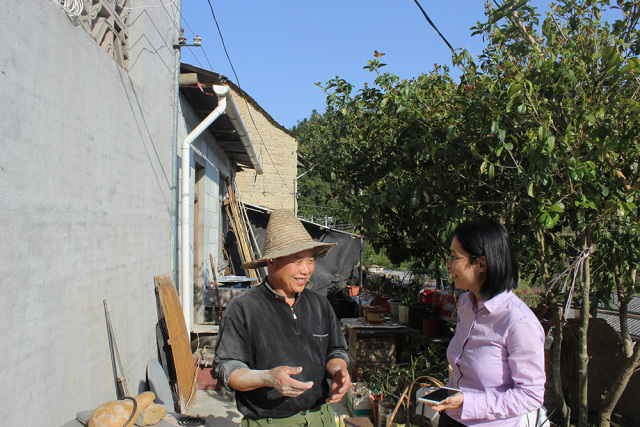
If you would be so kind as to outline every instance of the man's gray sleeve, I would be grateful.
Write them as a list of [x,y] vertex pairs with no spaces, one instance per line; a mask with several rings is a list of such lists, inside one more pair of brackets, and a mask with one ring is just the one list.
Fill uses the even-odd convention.
[[248,334],[245,326],[241,320],[242,316],[238,315],[241,309],[238,305],[231,301],[221,321],[213,364],[215,377],[220,381],[222,386],[228,389],[229,378],[233,372],[239,369],[246,368],[250,369],[248,364],[251,359],[250,348],[248,340]]
[[344,360],[349,364],[346,341],[338,320],[332,307],[329,305],[328,315],[330,323],[330,344],[328,349],[325,363],[328,363],[330,360],[338,358]]

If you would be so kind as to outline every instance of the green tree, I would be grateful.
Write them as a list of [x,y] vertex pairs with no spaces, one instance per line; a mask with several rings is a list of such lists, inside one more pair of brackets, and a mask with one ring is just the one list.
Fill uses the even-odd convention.
[[313,134],[322,128],[321,124],[323,120],[322,116],[314,110],[310,118],[301,120],[291,129],[298,139],[299,145],[299,151],[305,163],[305,167],[300,170],[296,193],[298,212],[298,216],[308,219],[318,220],[326,217],[339,218],[344,218],[346,215],[346,209],[332,193],[332,185],[331,181],[322,179],[319,175],[315,173],[313,164],[308,163],[309,142],[322,136]]
[[[462,49],[453,62],[463,70],[459,84],[454,82],[445,66],[413,79],[401,79],[385,71],[380,52],[365,66],[376,74],[374,83],[357,90],[338,76],[323,86],[327,94],[327,109],[308,142],[308,156],[320,178],[331,182],[333,193],[350,212],[351,221],[358,224],[367,239],[399,261],[412,257],[423,265],[440,258],[455,224],[474,216],[485,214],[500,217],[511,231],[522,259],[521,274],[547,291],[550,303],[565,302],[567,295],[556,288],[545,289],[552,276],[588,250],[589,255],[575,303],[581,310],[581,353],[579,365],[579,426],[587,426],[587,370],[586,335],[589,315],[598,300],[608,301],[615,290],[622,306],[639,290],[636,276],[638,253],[639,128],[638,77],[640,70],[638,30],[639,6],[637,1],[619,1],[616,6],[602,0],[566,0],[553,5],[544,20],[526,0],[509,0],[487,8],[486,19],[471,30],[487,39],[487,47],[477,59]],[[605,426],[640,357],[640,346],[632,346],[621,314],[626,364],[608,392],[600,408],[599,424]],[[609,24],[601,16],[616,8],[623,18]],[[557,327],[554,344],[558,370],[561,327]],[[568,420],[567,407],[563,407],[563,415]]]

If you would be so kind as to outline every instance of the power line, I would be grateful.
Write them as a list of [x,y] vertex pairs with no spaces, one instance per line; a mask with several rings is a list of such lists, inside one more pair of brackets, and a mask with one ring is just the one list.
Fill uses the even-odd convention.
[[[288,189],[292,188],[291,184],[286,182],[275,165],[275,163],[271,154],[265,145],[264,141],[252,114],[247,100],[244,99],[248,114],[254,126],[256,132],[260,140],[261,144],[260,152],[265,151],[274,165],[274,169],[284,186]],[[210,0],[207,0],[210,7],[211,13],[213,18],[221,40],[224,51],[232,70],[239,88],[242,88],[238,75],[232,62],[225,43],[223,36]],[[207,60],[211,69],[213,68],[207,57]],[[206,58],[206,51],[202,50]]]
[[456,54],[454,49],[453,48],[447,40],[438,29],[429,17],[425,11],[419,3],[418,0],[414,0],[415,4],[419,7],[422,12],[422,13],[428,22],[435,30],[442,39],[446,44],[454,55]]
[[210,0],[207,0],[210,7],[211,12],[217,29],[220,36],[223,48],[226,55],[239,87],[241,87],[240,82],[240,81],[233,65],[226,47],[226,45],[216,18],[212,5]]

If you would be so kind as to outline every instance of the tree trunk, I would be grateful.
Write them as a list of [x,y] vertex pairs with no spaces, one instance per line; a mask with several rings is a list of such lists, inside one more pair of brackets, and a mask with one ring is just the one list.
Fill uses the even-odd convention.
[[552,368],[554,390],[562,418],[565,426],[569,426],[570,422],[570,412],[563,394],[561,368],[561,346],[563,337],[562,334],[563,324],[558,307],[558,302],[556,297],[550,293],[548,299],[548,303],[552,310],[554,322],[553,335],[552,358]]
[[631,357],[626,359],[610,390],[607,393],[600,407],[599,424],[600,427],[610,427],[610,418],[616,405],[624,391],[630,379],[634,372],[640,365],[640,345],[636,344]]
[[[629,288],[618,292],[619,305],[619,318],[621,329],[621,335],[623,352],[625,359],[622,367],[600,405],[599,422],[599,427],[607,427],[611,426],[610,419],[614,409],[627,386],[630,379],[637,368],[640,367],[640,345],[634,344],[629,335],[628,320],[628,305],[631,299],[630,295],[632,294],[637,275],[635,268],[631,273],[632,282]],[[616,287],[620,290],[618,280],[616,280]],[[619,274],[615,275],[619,280]]]
[[[583,281],[581,295],[581,320],[579,330],[578,376],[578,406],[579,408],[578,421],[578,427],[588,427],[588,362],[587,341],[590,307],[590,287],[591,283],[590,276],[590,268],[589,257],[587,257],[584,262]],[[583,242],[583,251],[589,247],[589,227],[584,229]]]
[[[570,412],[563,394],[561,370],[561,349],[563,324],[560,313],[558,309],[558,302],[557,297],[551,292],[547,292],[547,303],[552,313],[554,322],[553,333],[552,358],[552,372],[554,391],[565,427],[570,425]],[[539,259],[541,271],[542,283],[547,284],[549,279],[546,257],[545,238],[539,227],[536,226],[536,221],[532,219],[532,223],[539,248]],[[544,289],[546,293],[549,289]]]

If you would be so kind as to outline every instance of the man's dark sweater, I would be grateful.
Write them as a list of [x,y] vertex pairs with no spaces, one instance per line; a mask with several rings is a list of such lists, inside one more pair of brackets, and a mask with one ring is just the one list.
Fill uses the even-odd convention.
[[303,367],[302,372],[292,378],[302,382],[313,381],[313,387],[297,397],[284,397],[274,388],[264,387],[245,392],[235,391],[238,410],[250,419],[287,417],[320,406],[329,395],[329,386],[325,378],[327,361],[338,358],[348,361],[346,342],[333,309],[325,297],[310,290],[305,290],[298,295],[293,307],[289,306],[282,295],[275,293],[268,285],[262,284],[233,299],[229,304],[222,319],[214,359],[215,374],[226,388],[232,371],[243,368],[266,370],[280,366]]

